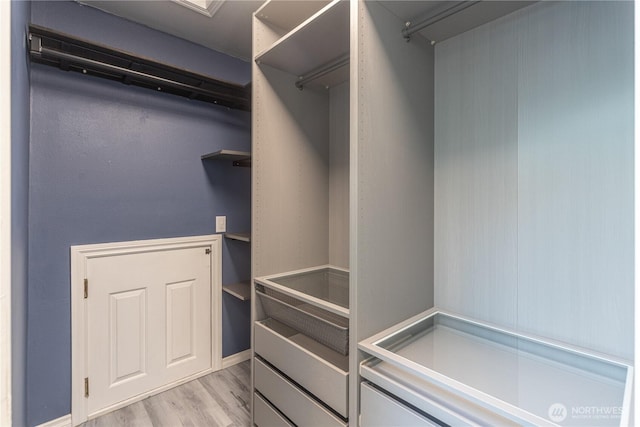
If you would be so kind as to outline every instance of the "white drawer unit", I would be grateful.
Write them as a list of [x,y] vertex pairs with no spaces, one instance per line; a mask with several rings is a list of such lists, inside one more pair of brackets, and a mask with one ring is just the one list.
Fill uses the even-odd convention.
[[302,426],[335,427],[344,427],[348,424],[342,420],[282,375],[274,370],[259,359],[254,358],[254,382],[255,388],[259,392],[292,421],[297,425]]
[[254,424],[258,427],[296,427],[291,423],[275,408],[268,402],[263,399],[258,393],[254,393],[254,403],[253,407],[254,417]]
[[255,352],[336,411],[344,417],[348,417],[348,356],[344,356],[324,346],[291,328],[271,319],[255,322]]
[[364,381],[361,385],[361,412],[360,427],[384,427],[388,426],[403,427],[422,427],[441,426],[410,408],[399,401],[383,393]]
[[362,377],[396,398],[445,423],[453,425],[577,425],[624,426],[629,425],[633,367],[625,361],[541,338],[531,336],[433,308],[359,343],[359,348],[373,357],[360,364],[360,373]]

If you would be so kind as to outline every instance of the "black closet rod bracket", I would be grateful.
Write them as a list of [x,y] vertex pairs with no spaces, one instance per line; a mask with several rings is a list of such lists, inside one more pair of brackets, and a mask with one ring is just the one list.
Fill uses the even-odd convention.
[[107,46],[97,44],[32,24],[29,28],[29,51],[32,61],[69,70],[117,81],[127,84],[147,88],[240,110],[249,111],[251,104],[251,84],[242,85],[217,79],[112,48]]

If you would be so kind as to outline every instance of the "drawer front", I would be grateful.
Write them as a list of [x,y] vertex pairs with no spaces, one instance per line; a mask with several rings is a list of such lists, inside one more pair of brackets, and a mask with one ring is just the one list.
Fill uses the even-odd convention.
[[388,426],[407,427],[438,426],[438,424],[418,413],[394,399],[379,391],[366,383],[361,383],[361,414],[360,423],[361,427],[384,427]]
[[345,427],[347,424],[329,411],[288,380],[265,364],[260,359],[255,359],[254,370],[254,378],[255,388],[292,421],[296,424],[302,426],[335,427]]
[[348,418],[348,373],[339,369],[333,365],[298,345],[259,322],[255,323],[255,352],[277,368],[344,417]]
[[261,396],[254,392],[254,404],[253,408],[254,424],[258,427],[295,427],[270,404],[264,400]]

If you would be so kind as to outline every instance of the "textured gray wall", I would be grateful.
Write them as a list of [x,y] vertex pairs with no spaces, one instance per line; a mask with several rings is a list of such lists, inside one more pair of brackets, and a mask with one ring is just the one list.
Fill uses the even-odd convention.
[[633,234],[633,147],[634,143],[633,74],[633,2],[543,2],[439,44],[436,49],[436,190],[435,289],[436,305],[479,318],[626,358],[633,357]]

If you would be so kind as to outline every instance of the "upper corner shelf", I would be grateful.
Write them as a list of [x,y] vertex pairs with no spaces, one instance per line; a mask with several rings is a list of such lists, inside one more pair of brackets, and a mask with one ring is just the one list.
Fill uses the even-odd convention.
[[309,0],[296,2],[277,0],[271,0],[264,3],[262,7],[257,10],[255,15],[262,21],[267,22],[277,27],[285,32],[289,32],[310,17],[329,4],[333,0]]
[[349,18],[349,2],[341,0],[334,0],[286,34],[265,50],[256,55],[255,60],[258,64],[265,64],[300,77],[342,57],[348,56],[350,47]]
[[249,152],[222,149],[212,153],[206,154],[201,156],[201,160],[228,160],[232,161],[234,166],[251,167],[251,153]]

